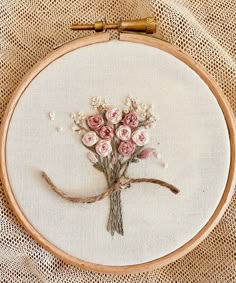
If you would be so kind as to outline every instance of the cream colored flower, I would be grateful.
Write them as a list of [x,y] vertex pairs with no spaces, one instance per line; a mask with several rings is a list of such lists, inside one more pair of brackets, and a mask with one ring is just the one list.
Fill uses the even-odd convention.
[[130,127],[121,125],[116,131],[116,135],[120,140],[125,141],[129,140],[131,136],[131,131]]
[[137,130],[133,132],[132,136],[132,140],[135,144],[139,146],[143,146],[148,143],[149,139],[147,132],[144,130]]
[[95,150],[96,148],[96,152],[100,155],[98,156],[105,157],[111,153],[112,149],[110,142],[106,140],[100,140],[96,145]]
[[109,109],[106,113],[106,117],[108,122],[112,124],[116,124],[120,122],[122,118],[122,110],[118,108],[113,108]]
[[90,147],[96,144],[98,140],[98,137],[94,131],[90,131],[86,133],[82,138],[82,142],[83,142],[85,146]]

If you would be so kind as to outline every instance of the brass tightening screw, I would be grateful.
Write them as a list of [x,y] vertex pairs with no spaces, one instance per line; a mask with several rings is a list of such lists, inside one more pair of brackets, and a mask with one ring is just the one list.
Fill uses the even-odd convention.
[[93,24],[72,24],[70,28],[70,29],[75,30],[94,30],[97,32],[105,31],[108,29],[116,29],[121,32],[129,31],[136,32],[141,32],[149,34],[152,34],[156,32],[156,22],[155,18],[149,17],[148,18],[140,19],[122,21],[121,19],[119,23],[107,23],[104,21],[97,21]]

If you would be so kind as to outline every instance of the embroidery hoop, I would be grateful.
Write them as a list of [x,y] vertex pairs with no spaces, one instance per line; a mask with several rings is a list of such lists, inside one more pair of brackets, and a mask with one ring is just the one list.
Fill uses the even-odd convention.
[[235,122],[233,114],[228,103],[221,92],[219,88],[210,76],[198,63],[194,62],[191,58],[164,41],[142,35],[132,34],[120,34],[120,40],[136,43],[140,43],[160,49],[172,55],[180,60],[196,72],[208,86],[212,93],[216,98],[225,118],[227,124],[230,142],[230,168],[227,183],[221,199],[215,211],[205,226],[188,242],[173,252],[165,256],[152,261],[140,264],[124,266],[112,266],[96,264],[84,261],[67,254],[52,244],[41,235],[26,218],[16,200],[9,181],[6,163],[6,144],[8,129],[13,113],[18,101],[26,88],[39,73],[51,63],[60,57],[76,49],[93,44],[109,41],[109,34],[103,33],[76,40],[61,47],[53,52],[35,66],[26,76],[17,89],[10,102],[6,111],[2,125],[1,136],[1,173],[5,191],[11,206],[17,217],[31,236],[46,249],[67,262],[85,269],[101,272],[121,274],[146,271],[163,266],[179,258],[187,253],[199,244],[210,232],[219,221],[223,214],[228,204],[233,193],[233,187],[235,180]]

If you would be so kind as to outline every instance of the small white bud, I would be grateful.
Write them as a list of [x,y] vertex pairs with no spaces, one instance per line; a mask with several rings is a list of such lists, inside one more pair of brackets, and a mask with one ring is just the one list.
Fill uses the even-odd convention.
[[50,120],[53,120],[51,121],[55,120],[55,112],[51,111],[53,112],[49,112],[49,116]]
[[72,125],[71,128],[74,132],[75,131],[79,128],[75,125]]
[[169,165],[167,164],[169,163],[163,163],[163,167],[166,169],[167,169]]
[[62,127],[58,127],[55,129],[59,132],[62,132],[63,130],[63,128]]

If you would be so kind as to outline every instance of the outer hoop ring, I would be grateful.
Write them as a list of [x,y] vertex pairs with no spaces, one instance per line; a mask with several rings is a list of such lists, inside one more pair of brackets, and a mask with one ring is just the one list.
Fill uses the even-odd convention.
[[233,194],[236,175],[236,132],[234,115],[227,101],[224,97],[216,83],[200,64],[197,63],[187,55],[183,53],[164,41],[142,35],[132,34],[120,34],[120,40],[143,44],[157,48],[162,50],[177,58],[187,65],[200,76],[200,77],[208,86],[212,93],[215,97],[224,115],[227,124],[230,142],[230,167],[226,186],[221,199],[216,209],[207,223],[192,239],[173,252],[155,260],[140,264],[124,266],[111,266],[95,264],[81,260],[67,254],[53,245],[48,241],[36,230],[23,213],[16,200],[9,181],[7,170],[5,149],[9,125],[15,108],[21,96],[27,87],[34,78],[51,63],[62,56],[78,48],[97,43],[105,42],[109,40],[109,34],[105,33],[94,35],[76,40],[61,47],[47,56],[46,58],[37,64],[25,77],[16,90],[10,101],[2,123],[0,137],[0,172],[6,195],[11,207],[19,220],[30,235],[47,250],[68,263],[75,265],[83,269],[99,272],[118,274],[137,273],[155,269],[174,261],[186,254],[199,244],[211,231],[219,221],[227,207]]

